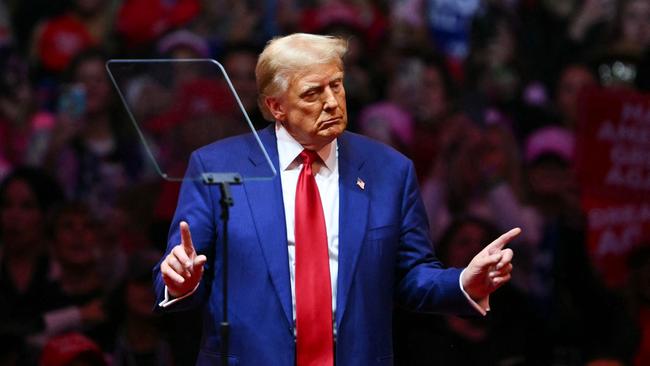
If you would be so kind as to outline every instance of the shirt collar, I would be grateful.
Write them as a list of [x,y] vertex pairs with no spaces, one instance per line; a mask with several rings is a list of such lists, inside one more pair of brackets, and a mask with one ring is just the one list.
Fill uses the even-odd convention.
[[[279,159],[279,166],[281,171],[283,171],[294,167],[292,165],[298,156],[305,148],[293,138],[280,122],[275,122],[275,129],[277,140]],[[317,153],[323,162],[325,167],[331,172],[334,172],[337,162],[337,141],[335,138],[332,142],[326,145],[321,149]],[[299,160],[297,164],[301,163]]]

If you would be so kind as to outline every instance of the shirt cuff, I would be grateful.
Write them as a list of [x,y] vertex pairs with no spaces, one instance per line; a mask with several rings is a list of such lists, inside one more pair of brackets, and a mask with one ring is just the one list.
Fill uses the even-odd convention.
[[166,286],[165,285],[164,296],[164,300],[159,303],[158,306],[162,308],[165,308],[170,306],[179,301],[184,299],[190,296],[195,293],[199,286],[200,282],[195,287],[195,288],[191,290],[191,291],[184,295],[176,298],[171,298],[168,291],[168,287]]
[[484,316],[490,311],[489,300],[489,295],[482,299],[477,302],[471,298],[464,288],[461,280],[465,270],[464,268],[459,277],[459,285],[462,292],[470,304],[480,313]]

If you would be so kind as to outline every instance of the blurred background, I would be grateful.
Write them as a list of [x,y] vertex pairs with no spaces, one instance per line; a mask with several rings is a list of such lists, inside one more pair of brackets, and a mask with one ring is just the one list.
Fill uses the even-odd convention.
[[[151,267],[161,258],[180,186],[157,175],[104,68],[110,58],[213,58],[224,65],[255,127],[267,126],[257,107],[254,69],[258,53],[271,37],[297,32],[339,35],[349,40],[345,77],[350,130],[378,139],[409,156],[415,163],[436,253],[447,265],[461,267],[499,233],[518,225],[524,233],[512,246],[515,252],[513,280],[491,297],[492,311],[485,319],[416,314],[394,309],[396,365],[650,365],[650,95],[650,7],[650,0],[265,0],[2,0],[0,8],[0,365],[193,365],[201,327],[198,313],[152,315]],[[138,122],[147,125],[161,157],[176,157],[208,142],[196,127],[217,116],[227,118],[236,112],[213,99],[224,91],[187,69],[173,86],[145,78],[136,79],[123,91]],[[170,172],[183,172],[184,160],[169,166]],[[163,136],[178,136],[175,145]]]

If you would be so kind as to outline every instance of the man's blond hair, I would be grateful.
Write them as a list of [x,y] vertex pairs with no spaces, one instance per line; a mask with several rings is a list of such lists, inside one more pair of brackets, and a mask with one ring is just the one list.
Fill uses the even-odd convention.
[[297,33],[286,36],[275,38],[268,42],[258,59],[255,72],[258,92],[258,105],[265,119],[274,120],[264,101],[266,97],[276,97],[287,91],[293,75],[311,66],[337,63],[343,71],[343,57],[347,51],[347,41],[341,38],[330,36],[317,35],[302,33]]

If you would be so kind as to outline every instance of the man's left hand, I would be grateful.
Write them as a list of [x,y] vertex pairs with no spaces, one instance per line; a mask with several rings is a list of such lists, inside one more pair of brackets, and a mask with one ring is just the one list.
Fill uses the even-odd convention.
[[504,249],[505,245],[515,238],[522,230],[518,228],[515,228],[502,235],[487,246],[473,258],[463,273],[461,280],[464,289],[470,297],[476,301],[481,301],[511,278],[513,251],[510,249]]

